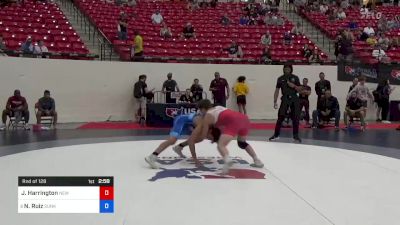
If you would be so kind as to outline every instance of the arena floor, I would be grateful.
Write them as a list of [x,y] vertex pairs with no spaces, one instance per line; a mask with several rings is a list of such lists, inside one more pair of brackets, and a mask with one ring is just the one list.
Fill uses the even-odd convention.
[[[234,142],[231,146],[231,156],[235,157],[237,162],[228,176],[221,176],[218,171],[221,167],[215,145],[205,141],[197,147],[198,153],[202,158],[206,168],[196,170],[190,161],[176,157],[172,151],[167,151],[159,157],[163,169],[155,170],[149,169],[143,158],[151,153],[168,132],[168,130],[91,130],[59,129],[39,132],[11,131],[0,133],[0,171],[2,200],[0,206],[1,224],[25,225],[48,225],[52,224],[65,225],[97,224],[102,225],[170,225],[174,224],[197,225],[203,224],[214,225],[242,225],[246,224],[261,225],[269,224],[278,225],[393,225],[400,221],[400,153],[399,144],[400,132],[386,129],[367,130],[363,133],[358,131],[302,130],[303,144],[293,144],[290,137],[291,130],[283,130],[281,141],[272,143],[266,141],[273,131],[252,131],[250,139],[261,160],[265,163],[265,168],[257,169],[250,167],[251,159],[245,152],[236,147]],[[106,215],[92,214],[17,214],[17,176],[114,176],[115,198],[115,213]],[[189,155],[188,150],[184,150],[185,155]]]

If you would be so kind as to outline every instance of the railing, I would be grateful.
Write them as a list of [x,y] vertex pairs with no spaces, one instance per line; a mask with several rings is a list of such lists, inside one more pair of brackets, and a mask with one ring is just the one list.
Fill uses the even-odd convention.
[[286,0],[282,0],[283,11],[287,12],[288,18],[297,21],[296,18],[297,17],[303,18],[297,22],[300,22],[302,27],[310,34],[315,37],[316,37],[317,41],[322,41],[322,46],[320,46],[327,49],[330,53],[334,52],[335,49],[334,44],[334,40],[331,39],[324,34],[326,33],[317,27],[313,26],[311,22],[306,18],[304,18],[304,15],[302,11],[295,11],[295,6],[293,5],[289,5]]
[[77,7],[73,0],[58,0],[60,4],[64,7],[71,13],[73,17],[78,23],[83,30],[88,36],[90,41],[92,42],[93,46],[97,46],[98,51],[100,60],[107,60],[112,61],[112,55],[114,51],[113,45],[112,45],[110,40],[108,40],[105,34],[99,30],[93,21]]
[[131,59],[124,61],[153,62],[163,62],[186,63],[192,63],[215,64],[246,64],[269,65],[280,65],[288,63],[296,65],[336,65],[338,61],[334,60],[325,60],[318,62],[311,62],[303,60],[271,60],[265,63],[260,61],[259,59],[245,58],[208,58],[186,57],[171,57],[167,56],[163,57],[159,56],[145,56],[141,57],[134,57]]
[[[166,101],[166,94],[169,93],[169,92],[165,91],[164,92],[160,91],[156,91],[152,93],[154,93],[154,96],[153,103],[165,103]],[[186,93],[183,91],[179,92],[170,92],[171,93],[171,98],[175,98],[177,101],[178,102],[181,95],[183,95]],[[203,99],[207,99],[207,93],[203,91],[202,93],[202,97]]]
[[76,59],[80,59],[84,58],[87,59],[92,59],[99,58],[99,55],[93,54],[89,54],[69,53],[62,53],[52,52],[37,54],[29,53],[25,53],[21,51],[7,50],[5,51],[0,51],[0,56],[3,55],[15,57],[19,57],[38,58],[61,58]]

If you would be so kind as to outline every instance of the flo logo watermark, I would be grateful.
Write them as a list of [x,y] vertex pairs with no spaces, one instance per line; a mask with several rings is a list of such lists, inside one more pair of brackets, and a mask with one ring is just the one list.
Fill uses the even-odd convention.
[[376,19],[380,20],[378,19],[382,18],[382,13],[380,12],[376,12],[362,11],[361,14],[361,18],[364,19]]

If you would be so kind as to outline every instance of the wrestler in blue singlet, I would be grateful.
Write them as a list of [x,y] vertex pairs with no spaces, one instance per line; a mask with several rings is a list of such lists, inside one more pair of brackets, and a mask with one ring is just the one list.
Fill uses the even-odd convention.
[[191,113],[189,114],[185,114],[176,116],[174,119],[173,126],[170,132],[170,136],[177,138],[178,138],[183,135],[190,135],[192,131],[192,129],[195,125],[194,122],[194,118],[200,114],[195,113]]

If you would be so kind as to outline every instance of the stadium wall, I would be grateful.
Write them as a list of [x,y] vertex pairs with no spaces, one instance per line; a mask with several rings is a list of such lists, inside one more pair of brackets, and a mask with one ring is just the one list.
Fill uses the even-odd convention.
[[[277,77],[282,74],[282,65],[235,65],[213,64],[185,64],[163,63],[139,63],[59,60],[1,57],[0,62],[1,73],[0,84],[0,108],[4,109],[7,98],[12,94],[14,89],[20,89],[22,93],[27,99],[31,112],[37,99],[42,96],[45,89],[49,89],[56,101],[60,122],[71,122],[104,121],[108,119],[116,121],[134,119],[133,83],[137,81],[139,74],[148,74],[148,87],[160,90],[168,72],[172,72],[181,90],[190,87],[194,78],[199,78],[200,82],[207,91],[211,80],[214,78],[214,72],[219,71],[222,77],[226,78],[232,87],[239,75],[245,75],[250,88],[250,93],[248,97],[248,112],[251,119],[274,119],[277,115],[277,111],[273,109],[273,95]],[[308,77],[312,88],[318,79],[318,74],[322,71],[326,74],[326,78],[332,82],[332,92],[338,98],[343,110],[347,92],[351,82],[337,82],[337,66],[294,66],[294,72],[301,78]],[[236,108],[235,98],[232,93],[228,103],[229,108]],[[316,107],[316,97],[315,92],[310,96],[311,109]],[[400,99],[400,91],[395,91],[391,99]],[[377,84],[367,84],[371,89],[375,89]],[[370,109],[369,117],[374,118],[375,113]]]

